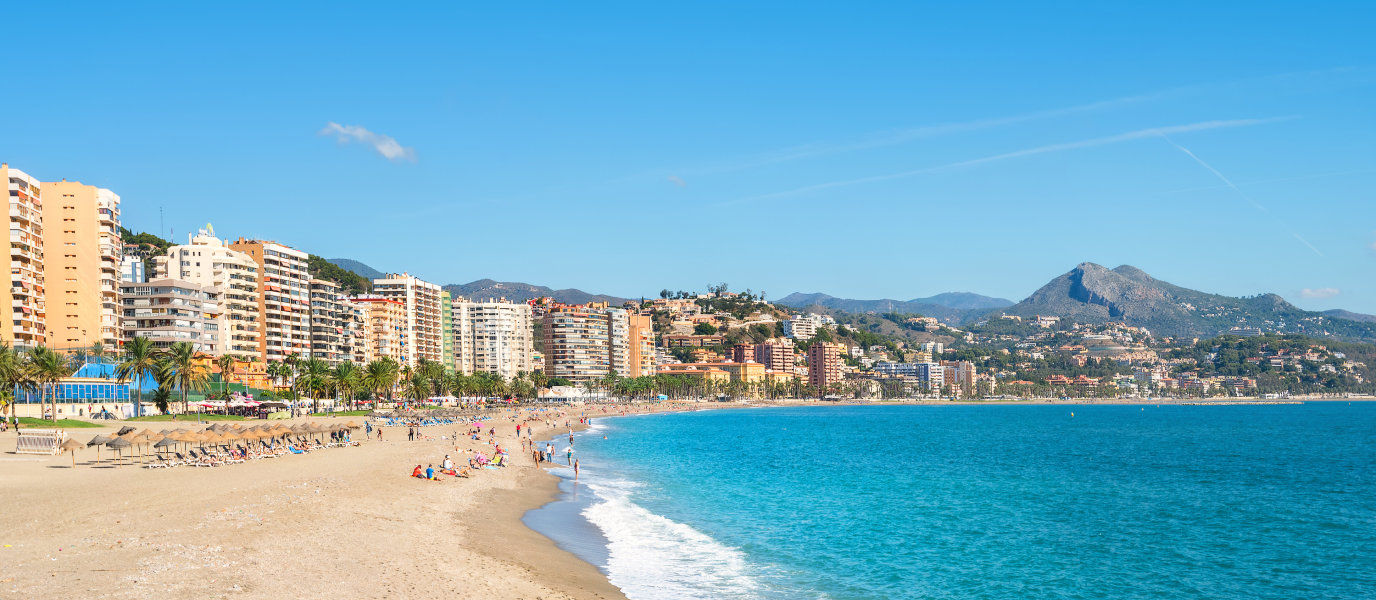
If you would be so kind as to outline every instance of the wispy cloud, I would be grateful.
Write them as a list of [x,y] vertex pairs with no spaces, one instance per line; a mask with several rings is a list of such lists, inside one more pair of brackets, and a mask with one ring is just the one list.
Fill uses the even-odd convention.
[[[1283,225],[1281,221],[1273,215],[1264,207],[1252,199],[1230,180],[1217,170],[1189,150],[1172,141],[1166,134],[1162,134],[1162,138],[1215,175],[1240,196],[1254,207],[1272,217],[1272,219]],[[1296,232],[1292,231],[1292,235],[1317,254],[1322,257],[1323,253]]]
[[1182,133],[1221,128],[1246,126],[1270,122],[1278,119],[1242,119],[1209,121],[1184,125],[1144,129],[1106,137],[1037,147],[931,167],[883,175],[809,185],[791,190],[754,196],[726,202],[720,204],[732,204],[776,198],[833,188],[904,178],[929,173],[1052,152],[1064,151]]
[[390,160],[405,160],[413,162],[417,159],[414,148],[403,146],[392,137],[370,131],[364,127],[351,125],[347,126],[330,121],[325,128],[320,131],[318,135],[335,137],[339,144],[346,144],[352,141],[356,141],[370,146],[381,155]]
[[671,175],[667,177],[668,181],[679,187],[686,187],[687,185],[685,181],[679,177]]
[[[1245,186],[1319,178],[1365,173],[1376,171],[1376,169],[1362,169],[1356,170],[1289,177],[1236,183],[1237,186]],[[1224,184],[1226,185],[1207,186],[1192,188],[1155,192],[1149,195],[1160,195],[1182,193],[1219,189],[1227,189],[1235,186]]]
[[1331,298],[1341,294],[1341,290],[1334,288],[1322,288],[1314,289],[1306,288],[1299,291],[1302,298],[1319,299]]

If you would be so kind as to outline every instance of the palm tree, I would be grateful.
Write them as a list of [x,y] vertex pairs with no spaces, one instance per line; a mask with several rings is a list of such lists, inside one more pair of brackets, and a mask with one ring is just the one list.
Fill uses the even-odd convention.
[[388,356],[382,359],[374,360],[368,363],[364,368],[361,380],[363,385],[375,393],[378,398],[382,397],[385,391],[390,401],[392,387],[396,384],[399,370],[396,362]]
[[216,361],[220,369],[220,374],[226,397],[229,392],[229,386],[234,368],[238,362],[238,357],[234,355],[227,354],[220,356]]
[[[155,367],[159,358],[151,340],[143,337],[135,337],[125,344],[124,360],[115,368],[115,374],[119,383],[126,383],[131,377],[135,379],[134,389],[142,390],[142,379],[144,375],[151,372]],[[141,392],[135,392],[140,394],[134,402],[134,411],[136,416],[141,415]]]
[[175,342],[167,350],[161,353],[161,357],[171,371],[171,376],[180,391],[183,412],[187,412],[188,392],[193,389],[200,391],[207,389],[210,376],[209,368],[204,364],[197,362],[197,352],[191,342]]
[[411,397],[419,405],[423,402],[430,392],[430,381],[416,370],[406,381],[405,390],[407,396]]
[[52,406],[51,418],[55,422],[57,418],[56,393],[56,383],[62,378],[70,376],[73,371],[66,361],[64,356],[41,345],[30,350],[29,371],[31,377],[42,386],[46,386],[51,390]]
[[330,369],[327,363],[322,359],[312,357],[299,362],[298,366],[300,371],[294,382],[294,386],[297,390],[298,396],[303,387],[312,401],[312,412],[319,412],[317,392],[322,391],[329,386]]
[[354,409],[354,393],[358,388],[361,382],[362,374],[357,366],[352,362],[346,360],[335,367],[331,378],[338,390],[350,407]]
[[534,384],[537,389],[545,388],[548,387],[549,378],[541,371],[534,371],[529,377],[530,381]]

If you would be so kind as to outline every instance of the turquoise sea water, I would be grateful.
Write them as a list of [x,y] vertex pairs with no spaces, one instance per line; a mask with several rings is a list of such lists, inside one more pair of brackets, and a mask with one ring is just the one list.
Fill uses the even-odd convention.
[[565,499],[528,515],[527,522],[599,567],[634,600],[701,598],[1376,598],[1376,404],[1315,403],[1271,406],[988,406],[812,407],[728,410],[598,419],[574,444],[583,468],[579,484],[564,481]]

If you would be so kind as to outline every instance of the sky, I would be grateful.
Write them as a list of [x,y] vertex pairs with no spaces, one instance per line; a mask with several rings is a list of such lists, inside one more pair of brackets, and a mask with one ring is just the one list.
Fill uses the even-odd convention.
[[348,258],[446,285],[488,278],[632,297],[725,283],[778,298],[796,292],[904,300],[959,290],[1018,300],[1082,262],[1135,266],[1176,285],[1233,296],[1273,292],[1310,311],[1337,308],[1376,314],[1376,148],[1376,5],[1369,2],[935,3],[293,3],[20,4],[7,8],[7,93],[0,97],[0,159],[42,180],[72,179],[119,193],[126,228],[185,238],[210,222],[221,237],[268,238],[327,258]]

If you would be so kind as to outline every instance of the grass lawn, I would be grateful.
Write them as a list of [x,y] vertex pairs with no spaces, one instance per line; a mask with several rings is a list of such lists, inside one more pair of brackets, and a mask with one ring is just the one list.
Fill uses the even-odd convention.
[[95,424],[87,421],[67,419],[60,419],[55,422],[49,420],[29,417],[19,417],[18,420],[21,426],[36,428],[97,428],[114,426],[112,421],[110,425]]
[[[203,414],[199,417],[203,421],[243,421],[247,419],[244,416],[234,415]],[[151,415],[128,419],[125,421],[130,421],[169,422],[173,421],[173,415]],[[177,415],[177,422],[195,422],[197,417],[195,413]]]

